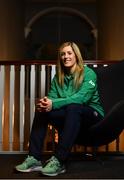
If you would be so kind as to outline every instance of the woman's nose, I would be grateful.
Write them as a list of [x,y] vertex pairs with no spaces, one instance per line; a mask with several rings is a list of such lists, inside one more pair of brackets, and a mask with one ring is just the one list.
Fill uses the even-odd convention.
[[65,58],[69,57],[68,56],[67,52],[65,55]]

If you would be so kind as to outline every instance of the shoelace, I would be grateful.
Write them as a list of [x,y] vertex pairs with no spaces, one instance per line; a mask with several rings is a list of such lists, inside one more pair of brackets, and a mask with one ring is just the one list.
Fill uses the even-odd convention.
[[33,161],[33,157],[28,155],[29,156],[25,159],[24,164],[30,164],[29,161],[30,163],[32,159]]
[[60,166],[59,162],[57,161],[53,158],[50,159],[46,162],[48,162],[47,166],[50,167],[56,166],[54,165],[56,164],[58,166]]

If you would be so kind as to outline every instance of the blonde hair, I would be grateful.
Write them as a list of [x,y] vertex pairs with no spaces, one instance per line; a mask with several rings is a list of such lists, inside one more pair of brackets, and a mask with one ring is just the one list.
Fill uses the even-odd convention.
[[63,64],[61,60],[61,56],[60,53],[63,48],[67,46],[71,46],[72,49],[76,57],[77,63],[76,67],[73,73],[74,77],[74,87],[77,88],[78,88],[83,80],[84,63],[79,47],[74,43],[74,42],[66,42],[64,43],[59,47],[58,54],[57,72],[58,82],[61,87],[63,87],[64,82],[65,70],[65,66],[64,68]]

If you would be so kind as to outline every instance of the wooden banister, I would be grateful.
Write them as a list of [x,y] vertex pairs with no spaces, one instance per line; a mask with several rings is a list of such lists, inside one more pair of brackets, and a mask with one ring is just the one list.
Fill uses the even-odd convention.
[[[28,150],[28,141],[32,122],[34,113],[35,102],[38,97],[44,96],[48,92],[51,80],[53,76],[52,76],[55,72],[55,66],[57,62],[56,60],[32,60],[12,61],[14,60],[5,61],[1,60],[0,63],[0,152],[16,152],[14,151],[22,152]],[[109,60],[84,60],[85,64],[91,65],[107,65],[119,62],[117,61]],[[107,151],[111,150],[112,151],[116,151],[116,146],[112,144]],[[124,144],[121,140],[121,149],[118,148],[118,151],[124,151]],[[48,139],[46,139],[45,150],[49,150],[47,147],[47,141],[50,137],[48,135]],[[100,150],[106,151],[106,147]],[[50,147],[50,141],[49,143],[49,149]],[[83,149],[86,150],[86,148]]]
[[[22,61],[18,60],[17,61],[9,60],[5,60],[7,61],[0,60],[0,65],[36,65],[40,64],[38,65],[43,64],[48,65],[52,65],[57,63],[57,60],[20,60]],[[118,60],[85,60],[83,61],[87,64],[112,64],[118,62]]]

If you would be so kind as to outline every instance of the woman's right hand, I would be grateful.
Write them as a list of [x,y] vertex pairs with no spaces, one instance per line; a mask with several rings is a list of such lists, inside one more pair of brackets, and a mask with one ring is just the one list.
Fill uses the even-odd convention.
[[48,99],[45,95],[45,97],[41,99],[40,98],[37,104],[36,105],[36,109],[40,112],[46,112],[51,111],[52,107],[52,100]]

